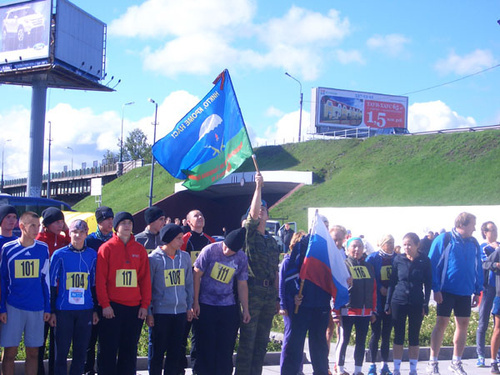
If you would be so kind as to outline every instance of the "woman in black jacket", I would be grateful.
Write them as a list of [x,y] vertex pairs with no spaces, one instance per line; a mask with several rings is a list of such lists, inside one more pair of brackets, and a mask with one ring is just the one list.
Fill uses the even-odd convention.
[[394,368],[393,375],[400,375],[400,365],[402,359],[406,320],[408,319],[409,352],[410,366],[410,375],[417,375],[416,369],[419,351],[419,334],[423,317],[428,314],[428,306],[432,283],[431,263],[428,257],[419,253],[418,249],[420,241],[418,236],[414,233],[408,233],[403,238],[403,249],[405,253],[398,255],[394,261],[392,270],[385,311],[392,314],[394,325],[394,344],[393,348]]

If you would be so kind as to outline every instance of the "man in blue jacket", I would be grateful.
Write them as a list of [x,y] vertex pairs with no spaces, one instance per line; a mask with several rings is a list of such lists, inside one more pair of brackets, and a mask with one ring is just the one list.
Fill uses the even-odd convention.
[[[483,286],[483,278],[480,247],[477,241],[472,235],[475,230],[476,217],[470,213],[462,212],[455,220],[455,228],[450,232],[443,233],[434,240],[429,255],[431,261],[433,281],[432,286],[437,307],[437,315],[436,324],[431,336],[431,342],[430,361],[427,367],[427,374],[439,374],[438,357],[443,338],[444,332],[449,322],[451,311],[454,310],[456,326],[454,337],[454,346],[453,359],[449,368],[452,374],[467,375],[462,366],[461,357],[464,350],[471,311],[471,307],[477,306]],[[474,295],[471,303],[471,294]]]

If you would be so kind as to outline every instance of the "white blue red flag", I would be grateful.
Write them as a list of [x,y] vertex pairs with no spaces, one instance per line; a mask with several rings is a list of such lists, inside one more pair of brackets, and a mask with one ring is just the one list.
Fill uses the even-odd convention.
[[337,309],[346,304],[349,300],[347,280],[350,276],[344,261],[344,257],[335,244],[329,233],[327,228],[316,212],[312,227],[308,246],[300,273],[301,280],[308,280],[316,285],[334,297],[334,307]]

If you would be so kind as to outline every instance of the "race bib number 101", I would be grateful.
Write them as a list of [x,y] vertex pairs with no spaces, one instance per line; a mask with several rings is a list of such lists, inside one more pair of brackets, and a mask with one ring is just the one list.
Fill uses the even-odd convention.
[[25,259],[23,260],[15,260],[15,278],[39,278],[39,259]]

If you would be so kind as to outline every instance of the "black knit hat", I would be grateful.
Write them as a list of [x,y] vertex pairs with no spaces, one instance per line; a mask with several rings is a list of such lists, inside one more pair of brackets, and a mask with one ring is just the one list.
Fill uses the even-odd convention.
[[160,231],[160,237],[163,243],[166,244],[170,243],[179,234],[183,232],[182,228],[178,225],[171,223],[170,224],[166,224]]
[[244,228],[240,228],[235,230],[234,230],[229,233],[224,240],[225,245],[231,250],[235,252],[236,252],[242,249],[245,242],[246,233],[246,229]]
[[49,207],[42,212],[42,217],[43,219],[42,224],[46,227],[47,227],[51,224],[59,220],[64,220],[64,215],[61,210],[55,207]]
[[17,212],[14,206],[10,205],[1,205],[0,208],[0,226],[2,222],[7,215],[12,213],[16,214],[16,217],[18,217]]
[[148,225],[157,220],[162,216],[166,216],[165,215],[164,211],[157,207],[153,206],[145,210],[144,215],[145,220],[147,225]]
[[125,220],[131,220],[133,224],[134,222],[134,220],[132,215],[128,212],[127,212],[121,211],[123,212],[118,212],[115,216],[113,220],[113,227],[116,232],[119,223]]
[[105,220],[109,218],[113,218],[114,216],[113,210],[110,208],[106,206],[100,206],[95,212],[95,216],[98,224]]

